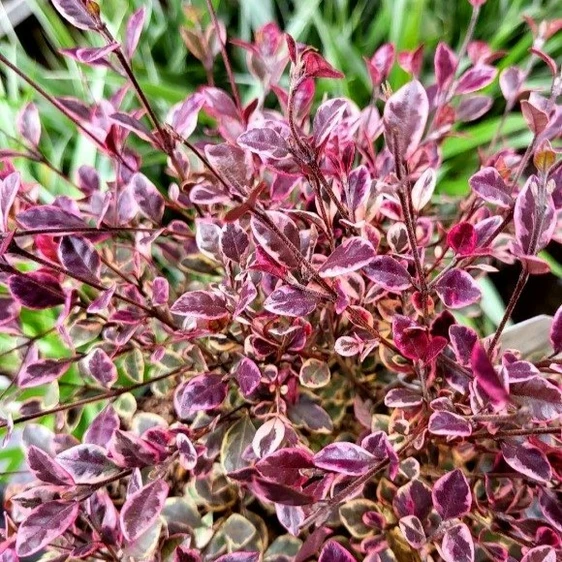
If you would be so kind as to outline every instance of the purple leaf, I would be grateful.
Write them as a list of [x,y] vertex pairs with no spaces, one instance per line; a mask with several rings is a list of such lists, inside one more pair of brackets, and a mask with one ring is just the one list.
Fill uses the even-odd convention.
[[265,478],[290,483],[295,481],[299,478],[300,470],[314,468],[313,456],[308,450],[300,448],[283,448],[259,460],[255,465],[258,470]]
[[260,383],[262,375],[258,367],[255,362],[245,356],[237,365],[235,375],[241,390],[242,394],[246,397],[250,396],[258,387]]
[[430,488],[420,480],[416,478],[398,489],[393,500],[393,507],[396,514],[401,518],[410,515],[414,515],[423,521],[429,514],[432,508],[432,497]]
[[274,291],[265,301],[263,307],[269,312],[283,316],[300,317],[306,316],[315,310],[319,303],[319,299],[314,295],[297,288],[288,286],[283,286]]
[[101,266],[101,261],[99,256],[92,244],[85,239],[73,236],[63,236],[60,243],[58,253],[61,262],[69,272],[81,278],[98,283]]
[[277,517],[282,526],[291,534],[298,537],[300,528],[305,519],[305,516],[303,508],[298,506],[287,506],[279,504],[275,504],[275,508]]
[[176,300],[169,310],[173,313],[184,316],[189,316],[209,320],[223,318],[229,314],[224,299],[216,294],[206,291],[194,291],[185,293]]
[[415,80],[408,83],[392,95],[385,104],[383,120],[387,145],[392,155],[396,155],[403,160],[408,159],[418,146],[423,134],[428,117],[429,105],[427,94],[421,83]]
[[472,496],[468,482],[461,469],[457,469],[444,475],[435,482],[432,492],[432,496],[434,507],[443,519],[451,519],[461,517],[470,511],[472,503]]
[[539,546],[529,549],[521,559],[521,562],[556,562],[557,558],[556,553],[553,547],[548,545]]
[[430,341],[428,332],[426,328],[418,325],[417,323],[408,317],[396,314],[393,319],[392,324],[392,329],[394,341],[399,350],[405,357],[416,360],[424,358],[428,351]]
[[437,47],[434,62],[435,74],[438,87],[441,91],[445,91],[450,85],[454,78],[458,63],[456,55],[447,44],[440,42]]
[[78,516],[80,503],[61,501],[49,501],[40,505],[31,512],[22,522],[18,528],[16,542],[16,551],[18,556],[23,557],[29,556],[38,552],[51,543],[65,532],[74,522]]
[[15,172],[10,174],[3,179],[0,179],[0,227],[4,233],[8,230],[8,219],[11,209],[21,185],[19,173]]
[[253,438],[252,445],[256,457],[261,458],[270,454],[277,450],[283,441],[285,434],[285,426],[279,418],[271,418],[261,425]]
[[168,303],[169,297],[169,283],[167,279],[163,277],[155,277],[152,284],[152,302],[157,305],[164,305]]
[[138,135],[142,139],[150,142],[154,140],[152,134],[146,125],[141,121],[135,117],[126,113],[120,112],[115,112],[110,117],[111,121],[127,130],[131,131]]
[[547,483],[551,481],[552,477],[552,472],[550,464],[546,456],[541,450],[527,442],[519,443],[512,441],[504,441],[501,445],[502,453],[506,463],[518,472],[538,482]]
[[[52,2],[57,11],[70,23],[77,28],[85,30],[95,30],[98,25],[99,16],[86,7],[86,3],[82,0],[52,0]],[[98,4],[91,2],[91,6],[99,9]]]
[[40,141],[41,129],[41,124],[39,118],[39,113],[34,103],[27,103],[18,115],[17,124],[18,130],[22,137],[28,141],[33,147],[37,147]]
[[471,356],[471,365],[476,381],[485,393],[496,410],[503,408],[507,404],[509,397],[509,393],[500,377],[489,359],[485,349],[480,343],[475,343]]
[[155,522],[159,516],[164,506],[164,503],[168,495],[169,487],[163,480],[157,480],[142,488],[127,498],[121,510],[120,517],[121,528],[125,539],[129,542],[132,542],[150,528]]
[[513,401],[529,411],[533,421],[537,422],[544,421],[551,421],[559,418],[562,414],[562,392],[558,387],[551,383],[542,376],[534,376],[523,382],[511,383],[510,390]]
[[54,381],[65,373],[70,367],[72,363],[68,360],[43,359],[29,364],[24,367],[20,373],[18,379],[18,386],[21,388],[27,388],[34,387]]
[[411,287],[412,283],[412,279],[406,268],[399,262],[395,259],[387,255],[375,257],[365,269],[365,274],[373,281],[382,286],[386,290],[399,293]]
[[464,122],[468,122],[476,120],[488,112],[491,108],[493,104],[493,98],[485,95],[474,95],[472,96],[464,97],[456,109],[456,116],[459,121]]
[[474,347],[478,340],[478,335],[472,328],[456,324],[449,327],[449,334],[450,340],[457,359],[461,365],[466,366],[470,365],[472,353]]
[[334,98],[323,103],[318,109],[314,118],[313,125],[313,142],[316,147],[321,146],[328,138],[333,129],[339,124],[348,105],[348,100],[341,98]]
[[457,437],[462,437],[472,435],[472,427],[469,421],[459,415],[446,411],[437,411],[430,416],[428,428],[429,432],[438,435]]
[[144,175],[137,173],[131,178],[130,183],[137,204],[143,215],[144,215],[155,223],[159,224],[162,218],[165,206],[163,197],[156,188]]
[[499,83],[502,94],[507,101],[514,102],[520,93],[525,77],[525,72],[516,67],[510,67],[503,70],[500,74]]
[[130,468],[141,468],[157,464],[161,459],[160,451],[154,446],[130,432],[125,432],[117,429],[114,433],[110,448],[112,457],[116,463],[123,467]]
[[555,353],[560,353],[562,350],[562,304],[556,312],[554,316],[552,324],[550,330],[549,336],[551,344]]
[[48,273],[40,271],[23,274],[16,274],[9,277],[8,284],[12,297],[25,307],[38,310],[44,309],[59,305],[64,304],[65,300],[62,288],[56,277]]
[[507,186],[497,170],[491,167],[487,167],[480,170],[469,179],[469,183],[472,190],[481,198],[485,201],[499,206],[505,208],[510,208],[513,201],[512,197],[509,195]]
[[540,506],[543,514],[547,520],[551,524],[560,532],[562,532],[562,501],[559,493],[543,488],[540,492]]
[[82,63],[91,65],[106,58],[111,53],[115,51],[119,47],[119,43],[113,42],[102,47],[77,47],[66,49],[60,49],[60,53]]
[[484,64],[480,64],[468,70],[461,76],[455,89],[455,94],[468,94],[482,89],[493,82],[498,70],[491,66]]
[[456,253],[462,256],[470,255],[475,250],[477,243],[477,236],[476,231],[473,225],[467,222],[460,222],[453,227],[447,234],[447,243]]
[[400,388],[393,389],[390,389],[385,395],[384,402],[387,407],[406,408],[419,406],[423,403],[423,399],[420,393],[410,389]]
[[334,540],[330,540],[323,547],[319,557],[318,562],[355,562],[355,558],[344,547]]
[[27,463],[30,469],[37,478],[43,482],[57,486],[66,486],[73,485],[74,482],[70,474],[59,465],[55,460],[42,450],[32,445],[27,449]]
[[260,552],[240,551],[225,554],[215,559],[214,562],[259,562],[260,556]]
[[51,205],[44,205],[30,208],[18,214],[17,221],[24,227],[28,229],[61,229],[68,228],[73,230],[83,228],[87,226],[83,219],[59,207]]
[[420,549],[426,541],[426,535],[422,524],[418,517],[414,515],[407,515],[409,516],[402,517],[399,522],[399,526],[402,533],[407,542],[415,549]]
[[371,454],[361,447],[355,444],[346,442],[337,442],[326,446],[314,456],[314,464],[319,468],[342,474],[358,476],[366,472],[373,463],[375,459]]
[[65,450],[57,455],[56,460],[72,477],[77,484],[94,484],[105,480],[118,474],[120,470],[108,457],[104,449],[98,445],[88,444],[80,444]]
[[97,415],[87,428],[83,438],[84,443],[87,443],[102,446],[107,445],[111,440],[115,432],[119,427],[120,423],[119,418],[111,405],[108,405]]
[[128,59],[132,59],[133,55],[136,50],[144,25],[146,13],[146,8],[143,6],[132,14],[127,23],[126,31],[123,46],[124,53]]
[[[298,268],[299,264],[298,259],[287,245],[286,241],[267,225],[260,220],[252,217],[251,224],[252,232],[257,245],[261,246],[266,253],[279,263],[290,269]],[[275,211],[268,211],[267,216],[284,235],[298,251],[300,243],[299,231],[294,222],[283,213]]]
[[349,239],[335,249],[332,253],[322,265],[318,271],[319,275],[324,278],[340,276],[357,270],[369,264],[375,258],[375,252],[373,247],[369,241],[359,237],[355,237]]
[[220,237],[220,248],[222,252],[227,258],[236,263],[240,263],[242,261],[248,250],[249,244],[249,238],[245,231],[240,226],[238,223],[228,223],[223,226]]
[[175,408],[180,418],[183,419],[200,410],[205,411],[216,408],[221,405],[226,397],[227,391],[227,385],[223,380],[222,375],[211,373],[207,373],[195,377],[177,388],[174,398]]
[[249,130],[238,137],[237,141],[240,146],[249,150],[261,156],[277,159],[281,159],[289,156],[290,150],[286,140],[277,132],[271,128],[255,128]]
[[478,301],[482,295],[476,282],[469,273],[460,269],[454,269],[447,272],[435,285],[435,289],[439,297],[447,307],[455,309],[462,308]]
[[354,212],[367,201],[370,193],[372,182],[371,176],[367,167],[363,165],[361,165],[350,172],[346,188],[346,198],[348,207]]
[[442,547],[443,558],[445,562],[474,562],[475,554],[474,542],[469,529],[466,524],[462,523],[447,530],[443,536]]
[[180,463],[182,467],[186,470],[190,471],[194,469],[197,464],[198,456],[195,447],[190,439],[184,434],[181,433],[177,435],[176,441],[178,450],[180,457]]
[[543,132],[546,128],[548,126],[549,120],[547,113],[538,107],[526,100],[522,100],[520,105],[523,116],[529,127],[534,134],[537,135]]
[[416,181],[412,189],[412,204],[415,210],[418,211],[422,210],[430,201],[436,186],[436,174],[434,169],[428,167]]
[[240,190],[245,189],[248,183],[248,176],[251,169],[251,158],[249,162],[245,151],[238,147],[225,143],[214,145],[207,145],[205,148],[205,153],[210,163],[217,172],[231,184]]

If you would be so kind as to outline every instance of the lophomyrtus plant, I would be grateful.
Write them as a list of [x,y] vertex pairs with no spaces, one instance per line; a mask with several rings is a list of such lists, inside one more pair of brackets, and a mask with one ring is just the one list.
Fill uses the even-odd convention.
[[[495,53],[472,35],[483,0],[471,0],[474,18],[458,53],[442,42],[434,53],[434,79],[422,85],[423,50],[396,53],[393,44],[382,45],[366,62],[373,85],[372,103],[362,109],[344,97],[315,102],[316,80],[342,77],[320,53],[269,24],[259,30],[253,43],[231,42],[246,51],[248,68],[261,88],[259,98],[244,101],[227,56],[225,31],[209,2],[210,23],[183,32],[188,48],[203,62],[209,82],[161,117],[135,78],[132,62],[147,17],[144,8],[129,17],[121,41],[109,31],[94,0],[53,0],[54,7],[72,24],[95,38],[95,45],[63,51],[81,64],[111,68],[120,79],[118,89],[93,102],[50,95],[0,53],[5,72],[15,72],[74,124],[78,132],[97,147],[99,168],[83,165],[71,178],[43,155],[40,113],[32,102],[21,109],[17,125],[22,143],[0,151],[1,318],[6,384],[1,400],[4,443],[22,440],[27,478],[13,479],[8,486],[0,560],[13,562],[39,553],[52,560],[275,561],[318,559],[322,562],[413,560],[553,562],[562,555],[562,358],[562,306],[555,315],[541,356],[529,356],[505,346],[502,334],[530,276],[549,271],[539,252],[552,240],[562,241],[562,163],[556,147],[562,131],[561,70],[542,48],[562,22],[530,23],[535,39],[528,67],[504,69],[499,77],[507,113],[519,107],[533,137],[523,154],[501,144],[502,136],[480,150],[481,167],[467,179],[471,195],[457,204],[455,220],[445,219],[433,195],[441,173],[441,145],[459,123],[471,123],[490,110],[494,99],[479,92],[496,80]],[[500,263],[519,263],[521,275],[496,332],[486,338],[453,313],[464,308],[477,317],[481,295],[478,281]],[[23,158],[52,168],[69,194],[51,198],[16,171]],[[148,178],[138,148],[143,143],[167,158],[166,177]],[[553,88],[546,94],[526,89],[525,82],[534,64],[550,68]],[[393,92],[386,81],[395,63],[411,74],[410,82]],[[220,55],[229,79],[228,91],[214,84],[213,69]],[[29,333],[29,318],[40,315],[43,328]]]

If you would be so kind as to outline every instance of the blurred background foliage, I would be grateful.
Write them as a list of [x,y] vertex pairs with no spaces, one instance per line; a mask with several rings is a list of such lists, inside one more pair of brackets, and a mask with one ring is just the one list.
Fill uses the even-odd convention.
[[[267,22],[275,21],[299,41],[316,46],[336,68],[345,73],[344,80],[320,80],[317,92],[319,97],[346,95],[362,107],[370,102],[371,88],[363,57],[370,57],[380,44],[391,41],[401,50],[410,50],[421,44],[425,45],[425,62],[421,81],[432,82],[434,48],[441,40],[458,49],[469,22],[472,6],[464,0],[216,0],[214,5],[230,36],[250,40],[255,30]],[[161,115],[207,80],[201,62],[188,52],[179,31],[182,26],[190,26],[185,7],[190,6],[199,12],[204,23],[210,21],[203,0],[99,0],[104,19],[115,36],[121,37],[128,16],[138,7],[147,6],[149,17],[133,62],[135,72],[150,101]],[[5,34],[0,41],[0,50],[22,70],[55,96],[74,96],[91,102],[115,91],[123,83],[121,78],[105,68],[86,67],[60,55],[59,49],[78,45],[99,45],[99,37],[67,27],[47,0],[26,0],[32,15],[15,29],[10,26],[0,1],[0,17]],[[0,147],[17,148],[15,124],[18,111],[27,101],[34,100],[39,107],[43,126],[41,149],[50,162],[70,175],[82,164],[96,165],[103,178],[112,176],[109,163],[97,155],[95,147],[87,140],[77,135],[74,126],[10,72],[0,69]],[[501,69],[514,65],[526,67],[533,36],[522,16],[529,16],[537,20],[562,18],[562,2],[558,0],[488,0],[482,9],[474,37],[505,53],[495,64]],[[496,100],[491,111],[465,132],[460,128],[445,142],[437,192],[446,205],[448,196],[468,194],[468,179],[479,167],[478,148],[486,148],[496,133],[505,105],[496,80],[487,90]],[[533,278],[514,314],[515,321],[552,311],[560,302],[562,272],[560,248],[550,248],[545,256],[552,264],[552,274]],[[503,315],[505,301],[513,289],[519,269],[508,267],[482,283],[484,317],[478,326],[483,333],[490,333]],[[17,166],[26,180],[38,182],[42,200],[49,203],[57,194],[74,195],[73,188],[45,166],[20,159]],[[502,133],[509,146],[523,149],[531,139],[517,106],[506,121]],[[228,47],[245,102],[258,93],[254,79],[246,69],[245,54],[239,47]],[[29,313],[24,331],[31,337],[46,332],[57,319],[47,311]],[[165,163],[161,155],[140,144],[144,171],[155,179],[162,174]],[[529,85],[539,90],[549,90],[551,80],[547,68],[540,60],[531,73]],[[18,448],[0,451],[0,469],[15,470],[22,459]],[[64,355],[64,348],[54,332],[41,340],[41,350],[59,358]],[[561,32],[549,39],[544,50],[558,62],[562,62],[562,36]],[[394,90],[408,80],[407,74],[397,67],[390,76],[390,85]],[[228,91],[228,83],[219,56],[215,68],[216,83]],[[0,362],[10,360],[1,353],[13,346],[12,338],[0,337]]]

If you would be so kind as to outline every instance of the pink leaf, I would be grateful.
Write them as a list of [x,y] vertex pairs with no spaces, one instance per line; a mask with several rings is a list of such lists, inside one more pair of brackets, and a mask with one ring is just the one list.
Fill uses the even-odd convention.
[[27,103],[18,115],[17,124],[18,130],[22,137],[28,141],[33,147],[37,147],[39,143],[41,132],[41,124],[39,118],[39,113],[34,103]]
[[481,296],[481,292],[476,282],[469,273],[460,269],[454,269],[447,272],[435,285],[435,289],[439,297],[447,307],[455,309],[462,308],[478,301]]
[[276,230],[280,231],[291,243],[298,251],[300,247],[300,239],[298,229],[293,221],[281,212],[275,211],[269,211],[267,214],[268,219],[275,225],[276,231],[269,225],[253,217],[251,221],[252,232],[256,242],[270,256],[276,261],[289,269],[293,269],[299,266],[299,262],[283,238],[278,234]]
[[146,14],[146,8],[143,6],[132,14],[127,23],[127,24],[123,49],[127,58],[132,59],[135,52],[144,26]]
[[319,298],[310,293],[294,287],[287,286],[283,286],[274,291],[266,300],[263,306],[269,312],[283,316],[300,317],[306,316],[315,310],[319,303]]
[[[86,7],[86,3],[82,0],[52,0],[52,2],[57,11],[70,23],[77,28],[85,30],[93,30],[97,29],[99,17],[94,14]],[[97,3],[91,2],[92,6],[97,7]]]
[[468,122],[476,120],[488,112],[491,108],[493,104],[493,98],[485,95],[474,95],[472,96],[463,97],[456,110],[456,116],[459,121],[464,122]]
[[545,454],[538,448],[527,442],[517,443],[514,441],[503,441],[501,445],[502,454],[507,464],[520,473],[536,481],[544,483],[549,483],[552,478],[552,470],[549,462]]
[[440,516],[444,519],[451,519],[461,517],[470,511],[472,503],[472,496],[468,482],[461,469],[457,469],[444,475],[435,482],[432,493],[433,504]]
[[145,532],[154,524],[163,508],[169,489],[168,485],[162,480],[157,480],[142,488],[127,498],[121,510],[120,517],[121,527],[124,537],[128,542],[132,542]]
[[276,451],[282,443],[285,436],[285,426],[279,418],[271,418],[259,427],[252,441],[252,446],[255,454],[258,458],[262,458]]
[[176,441],[178,450],[180,456],[180,463],[182,467],[186,470],[190,471],[194,469],[197,464],[198,457],[197,452],[191,440],[184,434],[181,433],[177,435]]
[[387,144],[391,154],[395,155],[404,160],[410,157],[418,146],[423,134],[428,117],[429,105],[427,94],[420,82],[414,80],[402,87],[389,98],[385,105],[383,119]]
[[401,518],[399,521],[399,527],[405,539],[413,548],[418,549],[422,547],[426,540],[426,535],[422,524],[418,517],[414,515],[409,515]]
[[17,221],[23,226],[28,229],[79,229],[87,226],[83,219],[59,207],[51,205],[44,205],[31,208],[18,214]]
[[551,327],[549,336],[551,344],[555,353],[560,353],[562,350],[562,304],[555,313]]
[[226,397],[227,393],[227,386],[223,379],[222,375],[211,373],[207,373],[195,377],[177,388],[174,398],[175,408],[180,418],[186,418],[190,415],[200,410],[204,411],[211,410],[220,406]]
[[236,223],[229,223],[223,226],[220,237],[220,248],[222,252],[227,258],[236,263],[240,263],[248,250],[249,244],[249,238],[245,231]]
[[487,167],[482,169],[469,179],[469,184],[473,191],[479,195],[483,200],[504,208],[509,208],[513,201],[504,182],[499,173],[495,168]]
[[78,516],[80,503],[61,501],[49,501],[40,505],[31,512],[23,521],[18,528],[16,542],[16,551],[19,557],[26,557],[38,552],[51,543],[65,532],[74,522]]
[[478,335],[475,331],[468,327],[455,324],[449,328],[449,336],[457,359],[461,365],[466,366],[470,365],[472,353],[474,347],[478,340]]
[[314,456],[314,463],[318,468],[342,474],[358,476],[366,472],[373,463],[375,459],[371,454],[361,447],[352,443],[344,442],[337,442],[326,446]]
[[286,140],[277,132],[270,128],[254,128],[244,133],[239,137],[237,141],[240,146],[262,156],[277,159],[281,159],[287,157],[290,153],[289,147]]
[[375,258],[375,252],[373,247],[370,242],[359,237],[355,237],[349,239],[339,246],[333,252],[322,265],[318,271],[319,275],[324,278],[338,276],[353,272],[369,264]]
[[156,188],[144,175],[137,173],[131,178],[130,183],[137,204],[140,210],[144,215],[155,223],[159,224],[163,215],[165,206],[163,197]]
[[331,132],[340,122],[345,111],[348,106],[347,100],[340,98],[334,98],[323,103],[318,109],[314,118],[313,125],[313,138],[315,146],[319,147],[327,140]]
[[61,262],[69,272],[81,278],[98,283],[101,266],[101,261],[97,252],[91,243],[84,239],[74,236],[63,236],[60,243],[58,253]]
[[434,61],[435,73],[437,84],[440,90],[444,91],[449,87],[454,77],[458,63],[456,55],[449,46],[442,42],[440,42],[437,47]]
[[55,380],[62,376],[70,367],[72,363],[68,360],[43,359],[29,364],[20,372],[18,379],[18,386],[21,388],[27,388],[39,386]]
[[475,558],[475,551],[473,538],[466,524],[462,523],[447,530],[443,537],[442,546],[443,558],[445,562],[474,562]]
[[257,365],[251,359],[244,357],[238,364],[236,368],[235,375],[242,393],[245,397],[249,396],[256,390],[260,383],[262,375]]
[[334,540],[330,540],[323,547],[319,557],[318,562],[355,562],[355,558],[340,544]]
[[169,119],[171,125],[178,134],[185,138],[189,138],[196,128],[199,113],[204,104],[205,99],[203,95],[199,93],[194,93],[186,98],[184,101],[174,107],[171,112]]
[[21,185],[19,173],[15,172],[10,174],[3,179],[0,179],[0,227],[4,233],[8,230],[8,219],[11,209]]
[[484,64],[480,64],[470,69],[461,76],[455,89],[455,94],[468,94],[482,89],[490,84],[496,78],[497,71],[494,67]]
[[206,291],[194,291],[185,293],[176,300],[170,309],[172,313],[184,316],[190,316],[196,318],[200,318],[209,320],[223,318],[229,314],[224,299],[213,293]]
[[556,562],[557,558],[556,553],[553,547],[548,545],[539,546],[529,549],[521,559],[521,562]]
[[120,421],[114,409],[111,405],[108,405],[97,415],[87,428],[83,438],[84,444],[88,443],[101,446],[107,445],[111,440],[115,432],[119,427]]
[[422,210],[430,201],[436,186],[436,178],[435,169],[427,168],[416,181],[412,189],[412,203],[415,210],[418,211]]
[[464,437],[472,434],[472,427],[469,421],[459,415],[446,411],[436,411],[430,416],[428,429],[431,434],[456,437]]
[[537,135],[543,132],[546,128],[549,122],[549,118],[546,112],[526,100],[522,100],[520,105],[523,116],[529,127],[534,134]]
[[119,468],[108,458],[104,449],[98,445],[88,444],[80,444],[65,450],[57,455],[56,460],[72,477],[77,484],[94,484],[105,480],[119,473]]
[[359,207],[365,203],[368,198],[371,189],[372,179],[367,166],[361,165],[350,172],[348,178],[346,194],[347,205],[352,211],[356,211]]
[[500,73],[499,82],[500,88],[505,99],[508,101],[513,103],[521,92],[521,88],[523,84],[525,74],[522,70],[516,67],[510,67],[505,69]]
[[511,383],[510,388],[513,401],[517,403],[521,406],[529,410],[533,421],[552,421],[562,416],[562,390],[547,380],[542,376],[533,376],[524,382]]

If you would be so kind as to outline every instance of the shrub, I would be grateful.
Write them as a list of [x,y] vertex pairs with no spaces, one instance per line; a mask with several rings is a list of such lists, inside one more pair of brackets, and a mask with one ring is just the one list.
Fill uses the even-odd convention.
[[[144,8],[130,16],[121,42],[110,33],[94,0],[52,0],[56,8],[72,25],[96,37],[97,46],[68,49],[63,53],[81,64],[108,67],[123,79],[110,97],[93,102],[50,95],[2,54],[0,60],[57,108],[97,148],[99,167],[81,166],[75,177],[56,167],[43,155],[40,116],[33,102],[23,106],[18,119],[21,148],[3,150],[0,189],[2,335],[12,345],[2,353],[10,381],[2,396],[5,442],[22,437],[29,478],[10,482],[0,555],[6,562],[42,553],[57,560],[303,561],[319,553],[320,562],[443,559],[447,561],[498,560],[553,561],[562,553],[561,448],[562,307],[550,326],[550,348],[533,357],[505,345],[501,336],[530,276],[549,271],[539,252],[552,240],[562,241],[562,164],[551,142],[561,137],[562,108],[556,104],[562,85],[558,66],[543,50],[545,41],[562,26],[561,21],[530,23],[535,40],[527,69],[509,67],[498,76],[507,114],[519,106],[533,137],[523,155],[503,144],[500,129],[492,145],[479,147],[481,166],[469,179],[470,197],[449,202],[433,194],[443,174],[441,148],[458,123],[474,123],[491,108],[494,98],[479,92],[495,81],[497,52],[471,37],[483,0],[471,0],[474,16],[458,54],[442,42],[434,54],[434,80],[421,84],[422,50],[396,53],[393,44],[384,44],[366,62],[373,86],[372,102],[362,110],[345,98],[326,99],[315,106],[315,82],[342,76],[320,53],[269,24],[258,31],[253,43],[231,42],[246,51],[248,69],[260,87],[260,96],[244,104],[227,55],[225,32],[209,3],[211,24],[186,31],[183,37],[210,80],[161,119],[135,77],[131,63],[145,24]],[[467,320],[480,314],[480,278],[494,271],[494,264],[517,262],[522,272],[496,332],[484,339]],[[23,158],[52,168],[69,195],[50,197],[15,171]],[[166,176],[147,177],[137,148],[141,142],[167,158]],[[533,64],[550,68],[553,88],[545,95],[524,86]],[[396,60],[412,79],[393,93],[386,80]],[[212,84],[215,60],[222,56],[231,93]],[[29,334],[30,318],[42,327]]]

